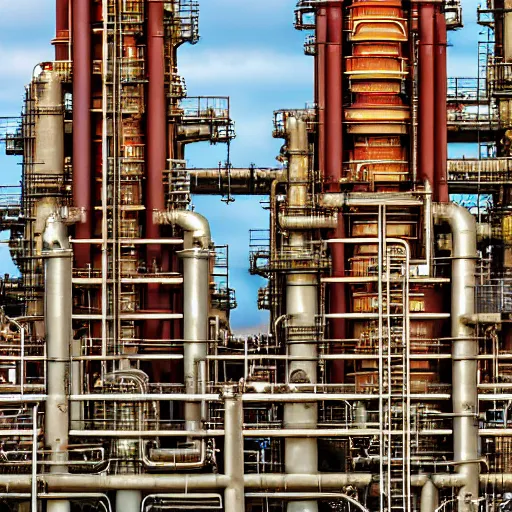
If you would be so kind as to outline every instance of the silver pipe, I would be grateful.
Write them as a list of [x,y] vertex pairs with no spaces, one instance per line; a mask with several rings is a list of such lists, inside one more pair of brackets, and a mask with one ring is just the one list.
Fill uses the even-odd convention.
[[[374,436],[379,434],[380,430],[357,426],[357,421],[353,428],[289,429],[247,429],[243,430],[243,436],[249,438],[259,438],[263,437],[278,438],[309,438],[330,437]],[[219,437],[225,435],[225,431],[221,429],[190,431],[176,430],[126,430],[121,431],[111,430],[70,430],[70,436],[77,437],[120,438],[129,438],[140,437],[144,438],[161,437],[189,437],[194,438]],[[181,454],[189,453],[191,450],[167,450],[153,449],[149,460],[165,460],[177,462],[177,457],[172,458],[170,453]],[[437,435],[444,436],[452,434],[452,429],[426,429],[413,432],[421,436],[430,436]],[[507,436],[511,435],[512,429],[486,429],[481,431],[481,435],[501,436],[500,432]],[[14,434],[23,435],[24,431],[0,431],[0,435],[4,432],[14,435]]]
[[[200,379],[198,366],[206,362],[209,319],[210,291],[209,284],[211,235],[208,220],[196,212],[185,210],[172,210],[174,211],[154,212],[154,223],[178,225],[184,232],[184,250],[177,253],[183,261],[183,269],[184,351],[184,377],[186,394],[194,396],[200,393],[198,386]],[[154,460],[151,455],[142,454],[146,465],[153,467],[171,466],[176,469],[192,469],[204,466],[206,455],[205,440],[193,440],[193,447],[185,450],[179,449],[159,450],[153,453],[160,460]],[[185,401],[185,430],[196,431],[202,430],[203,412],[205,408],[205,399]]]
[[[81,355],[81,339],[71,339],[71,394],[78,394],[82,391],[81,387],[82,379],[82,375],[81,364],[79,359]],[[80,402],[71,402],[70,407],[70,418],[72,426],[77,429],[83,429],[83,404]]]
[[392,206],[419,206],[423,205],[423,201],[418,197],[412,193],[394,193],[390,192],[378,193],[342,193],[326,193],[319,196],[319,205],[325,208],[341,208],[345,206],[349,207],[354,206],[377,206],[381,205]]
[[[47,382],[48,394],[45,410],[45,443],[51,450],[51,461],[58,464],[50,466],[50,473],[67,473],[67,448],[69,436],[69,382],[70,348],[72,337],[72,283],[72,252],[67,233],[67,228],[55,213],[47,219],[43,239],[43,249],[42,256],[45,260],[45,320],[47,355]],[[70,512],[70,502],[65,500],[50,500],[47,505],[47,512]]]
[[296,216],[280,214],[278,218],[281,228],[285,230],[303,230],[326,229],[332,229],[336,228],[338,220],[338,214],[328,215],[296,215]]
[[195,212],[187,210],[173,210],[171,211],[160,211],[153,214],[155,224],[170,224],[180,226],[184,231],[184,240],[185,248],[199,247],[203,249],[208,249],[211,244],[211,236],[210,227],[207,219],[203,216]]
[[[148,492],[190,491],[225,488],[230,484],[230,480],[226,475],[214,474],[187,474],[175,475],[129,474],[115,475],[101,474],[89,475],[79,474],[75,475],[69,474],[44,474],[39,476],[39,482],[48,488],[49,492],[85,492],[90,489],[94,489],[98,492],[114,490],[138,490]],[[269,474],[250,474],[244,475],[244,485],[245,489],[304,491],[338,490],[345,486],[353,486],[359,488],[367,487],[372,482],[372,475],[368,473]],[[30,490],[31,482],[30,475],[20,475],[0,474],[0,489],[8,489],[12,492],[25,491]],[[448,477],[453,477],[458,475],[444,475]]]
[[[289,159],[288,186],[288,205],[291,209],[307,206],[308,178],[308,141],[306,121],[295,117],[288,117],[286,125]],[[318,312],[318,281],[315,274],[303,274],[290,272],[286,277],[286,315],[289,328],[305,327],[310,329],[316,325],[316,316]],[[287,382],[308,382],[313,384],[317,382],[317,345],[309,342],[311,337],[295,336],[292,344],[288,339],[287,354],[292,357],[312,358],[310,361],[290,361],[287,370]],[[318,472],[318,448],[316,439],[287,437],[285,441],[285,473],[309,474]],[[318,418],[317,402],[309,403],[290,403],[285,405],[283,423],[285,428],[316,429]],[[305,231],[320,228],[335,228],[337,224],[337,215],[327,216],[279,216],[281,228]],[[318,503],[314,500],[300,500],[287,503],[287,512],[318,512]],[[296,232],[289,237],[289,245],[294,248],[303,248],[311,234]]]
[[244,450],[243,427],[243,404],[237,388],[233,386],[230,387],[226,386],[223,392],[225,411],[224,426],[225,430],[224,449],[224,462],[226,475],[229,479],[229,484],[225,491],[225,512],[245,512],[244,484]]
[[425,257],[428,270],[428,276],[432,276],[432,270],[433,272],[432,264],[433,262],[432,257],[434,246],[434,240],[433,235],[434,231],[432,210],[433,206],[432,189],[429,181],[425,179],[425,202],[424,211],[425,245]]
[[121,512],[141,512],[142,494],[140,490],[120,490],[116,492],[116,501],[115,510]]
[[[184,319],[184,368],[185,390],[187,394],[197,394],[199,390],[197,385],[199,380],[198,369],[199,362],[206,360],[207,352],[207,344],[203,342],[208,339],[209,286],[209,269],[210,251],[198,248],[181,250],[179,254],[183,261],[184,275],[183,306],[185,314]],[[186,430],[196,430],[200,428],[201,417],[200,404],[196,403],[185,403],[185,419],[187,423]]]
[[[89,490],[104,491],[137,490],[150,492],[187,491],[225,488],[229,483],[229,479],[226,475],[210,474],[191,475],[185,474],[178,475],[126,474],[111,475],[103,474],[90,475],[80,474],[45,474],[39,476],[38,481],[50,491],[67,492],[65,491],[80,492]],[[0,475],[0,489],[8,489],[13,492],[30,490],[31,484],[31,475]]]
[[447,222],[451,227],[453,244],[452,255],[452,291],[451,295],[452,307],[452,378],[453,412],[458,415],[453,419],[454,441],[454,460],[458,462],[473,461],[457,465],[458,472],[465,476],[465,484],[461,489],[459,495],[459,511],[469,512],[473,509],[471,501],[477,500],[479,495],[479,462],[473,462],[478,459],[478,425],[473,416],[458,416],[459,413],[477,414],[478,410],[477,365],[478,345],[473,328],[464,322],[464,318],[475,314],[474,293],[477,250],[476,222],[473,216],[463,207],[450,203],[433,205],[435,222]]
[[439,494],[437,488],[432,481],[433,480],[428,479],[422,489],[421,494],[421,507],[420,512],[435,512],[439,504]]
[[[363,393],[332,393],[316,392],[277,393],[247,393],[242,396],[244,402],[278,403],[309,402],[314,402],[326,400],[332,401],[361,400],[371,400],[379,398],[377,394]],[[200,402],[204,400],[209,401],[220,401],[218,394],[209,394],[205,395],[197,394],[149,394],[114,393],[110,394],[92,394],[72,395],[69,400],[84,401],[115,401],[119,402],[134,401],[171,401]],[[46,400],[45,395],[35,395],[24,398],[19,395],[0,396],[0,403],[27,403]],[[411,393],[411,398],[418,400],[435,400],[448,398],[452,395],[444,393]],[[489,396],[491,400],[502,399],[510,399],[510,395],[504,395],[504,398],[498,398],[502,395],[487,395],[483,394],[480,398],[484,400]]]
[[33,405],[33,425],[32,448],[32,464],[31,471],[32,469],[31,482],[31,512],[38,512],[37,497],[37,458],[38,436],[37,420],[38,418],[38,404]]
[[351,486],[359,488],[364,488],[370,485],[372,481],[372,475],[365,473],[345,473],[289,474],[269,474],[249,474],[244,476],[245,488],[253,490],[256,489],[275,490],[284,489],[292,491],[337,490],[346,486]]

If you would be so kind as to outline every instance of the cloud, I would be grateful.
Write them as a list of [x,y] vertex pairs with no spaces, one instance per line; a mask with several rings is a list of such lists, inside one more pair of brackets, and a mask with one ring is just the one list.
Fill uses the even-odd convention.
[[188,81],[194,82],[198,81],[210,84],[225,83],[231,83],[261,86],[263,84],[279,85],[294,84],[298,81],[305,80],[311,81],[312,74],[312,61],[299,54],[290,54],[274,52],[267,50],[260,51],[248,50],[234,50],[230,48],[218,48],[208,50],[184,52],[181,57],[179,65],[180,73]]

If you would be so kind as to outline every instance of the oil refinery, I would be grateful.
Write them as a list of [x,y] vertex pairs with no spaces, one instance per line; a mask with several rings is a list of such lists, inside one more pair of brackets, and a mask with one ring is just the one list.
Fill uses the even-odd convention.
[[[199,42],[199,0],[53,0],[47,4],[56,11],[55,60],[37,63],[19,117],[0,117],[0,138],[7,154],[21,159],[21,187],[1,189],[0,226],[19,274],[0,280],[0,512],[190,512],[200,510],[232,512],[511,512],[512,508],[512,0],[489,0],[477,10],[481,41],[466,41],[478,51],[478,76],[453,78],[447,76],[447,33],[463,25],[461,0],[299,0],[289,20],[305,33],[304,56],[315,61],[308,106],[267,113],[274,116],[274,137],[283,141],[276,168],[235,167],[230,164],[201,168],[187,165],[186,148],[191,143],[236,144],[229,97],[189,96],[178,64],[180,46]],[[265,195],[269,229],[250,231],[248,271],[266,281],[254,299],[254,308],[268,311],[268,328],[249,336],[236,335],[230,327],[230,313],[236,306],[235,291],[230,287],[228,246],[213,243],[208,212],[193,207],[195,195]],[[478,147],[478,158],[448,159],[448,144],[464,142]]]

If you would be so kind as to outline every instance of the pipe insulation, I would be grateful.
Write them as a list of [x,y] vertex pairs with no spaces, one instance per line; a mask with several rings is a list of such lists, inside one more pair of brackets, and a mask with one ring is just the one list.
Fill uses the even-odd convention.
[[476,228],[476,220],[466,209],[453,203],[435,203],[433,207],[434,218],[437,223],[445,222],[450,226],[452,234],[452,275],[451,279],[452,323],[452,399],[454,416],[453,420],[454,460],[458,463],[457,470],[465,479],[465,484],[461,489],[459,495],[459,511],[470,512],[479,495],[479,482],[478,425],[476,418],[478,411],[477,361],[478,343],[473,327],[467,323],[466,318],[475,314],[474,294],[477,251]]
[[[45,260],[45,320],[47,355],[47,398],[45,408],[45,444],[51,451],[51,459],[53,463],[50,467],[50,473],[67,473],[67,458],[69,423],[69,379],[70,351],[72,336],[72,300],[72,253],[66,227],[57,215],[52,215],[47,219],[46,228],[43,234],[43,251],[42,255]],[[47,512],[70,512],[70,502],[63,500],[49,500],[47,507]]]

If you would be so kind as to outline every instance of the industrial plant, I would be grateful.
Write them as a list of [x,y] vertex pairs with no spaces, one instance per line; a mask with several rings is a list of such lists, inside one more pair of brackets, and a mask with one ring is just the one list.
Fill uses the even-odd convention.
[[[296,108],[267,113],[282,147],[275,168],[220,166],[197,168],[186,159],[189,143],[236,144],[229,97],[190,97],[179,67],[180,46],[199,42],[199,2],[195,0],[56,0],[55,60],[36,63],[19,118],[0,117],[0,138],[6,152],[22,161],[20,187],[1,188],[0,227],[19,273],[0,280],[0,512],[355,512],[504,512],[512,510],[512,0],[489,0],[478,8],[479,40],[467,41],[478,54],[478,76],[454,78],[447,76],[447,32],[463,28],[461,0],[300,0],[289,20],[305,33],[304,57],[315,60],[310,97]],[[251,335],[239,336],[230,328],[230,313],[236,306],[235,291],[230,287],[228,246],[212,239],[208,212],[193,206],[197,194],[264,196],[269,223],[247,234],[247,269],[266,283],[254,297],[254,308],[268,311],[268,327]],[[464,142],[478,147],[478,158],[448,159],[448,144]]]

